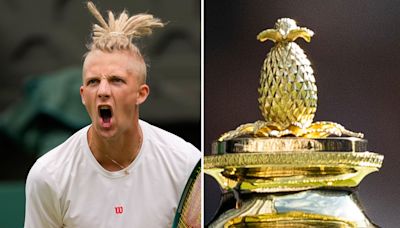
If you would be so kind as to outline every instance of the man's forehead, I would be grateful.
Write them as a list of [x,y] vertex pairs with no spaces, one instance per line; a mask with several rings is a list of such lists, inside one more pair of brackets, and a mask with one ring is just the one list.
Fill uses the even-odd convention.
[[100,73],[107,73],[105,72],[97,72],[100,71],[112,71],[122,72],[126,72],[130,74],[134,74],[141,73],[140,71],[144,64],[143,60],[139,57],[131,52],[127,51],[119,51],[107,52],[99,50],[93,50],[87,54],[83,64],[83,74],[88,71]]
[[89,52],[88,53],[84,61],[84,65],[87,63],[108,61],[113,62],[126,62],[134,64],[138,62],[143,62],[143,59],[131,51],[126,50],[120,51],[122,50],[118,50],[111,52],[104,51],[98,50],[93,50]]

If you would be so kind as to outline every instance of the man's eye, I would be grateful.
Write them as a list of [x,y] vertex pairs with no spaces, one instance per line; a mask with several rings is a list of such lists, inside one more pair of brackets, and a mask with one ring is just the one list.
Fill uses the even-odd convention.
[[119,83],[123,83],[124,81],[124,80],[120,78],[114,77],[113,79],[112,77],[112,82]]
[[92,85],[98,82],[98,80],[96,79],[91,79],[87,81],[87,85]]

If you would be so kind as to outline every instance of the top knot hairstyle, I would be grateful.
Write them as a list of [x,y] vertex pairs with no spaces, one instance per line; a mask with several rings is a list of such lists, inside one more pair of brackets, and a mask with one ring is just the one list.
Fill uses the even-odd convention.
[[139,49],[132,43],[132,39],[137,39],[152,34],[153,28],[163,27],[164,25],[160,19],[152,17],[154,15],[142,13],[129,17],[128,13],[124,10],[117,19],[111,11],[108,11],[108,23],[106,22],[93,3],[89,1],[87,4],[89,10],[98,21],[100,23],[93,25],[92,43],[88,45],[89,51],[96,49],[109,52],[116,50],[129,50],[136,51],[141,57]]
[[141,76],[140,78],[142,83],[146,82],[147,73],[146,64],[142,55],[138,47],[133,42],[133,40],[152,34],[153,28],[163,27],[164,23],[159,19],[153,17],[153,15],[144,13],[135,15],[130,17],[125,10],[116,19],[114,15],[110,10],[108,13],[108,22],[106,22],[93,3],[89,1],[87,4],[89,10],[98,21],[100,24],[94,24],[92,28],[92,42],[87,45],[89,52],[84,55],[86,56],[90,51],[99,50],[104,52],[123,51],[128,51],[134,54],[139,59],[138,71]]

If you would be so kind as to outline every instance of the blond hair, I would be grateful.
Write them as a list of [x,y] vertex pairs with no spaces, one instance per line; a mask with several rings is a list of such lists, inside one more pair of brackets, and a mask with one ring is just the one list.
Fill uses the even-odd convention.
[[112,11],[108,11],[108,23],[106,22],[93,3],[89,1],[87,4],[89,10],[98,21],[100,24],[94,24],[92,28],[92,41],[88,46],[89,52],[95,50],[100,50],[105,52],[122,51],[128,51],[134,54],[143,63],[140,70],[143,74],[145,82],[147,71],[145,62],[139,49],[133,42],[133,40],[152,34],[153,28],[162,27],[164,26],[160,19],[152,17],[154,15],[142,13],[130,17],[125,9],[116,19]]

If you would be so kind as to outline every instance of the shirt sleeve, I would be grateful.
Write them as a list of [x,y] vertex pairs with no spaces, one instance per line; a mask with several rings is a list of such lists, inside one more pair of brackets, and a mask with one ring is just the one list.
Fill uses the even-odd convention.
[[24,228],[58,228],[62,227],[62,218],[59,200],[57,196],[57,192],[55,188],[56,187],[50,176],[45,172],[45,168],[41,168],[37,162],[29,172],[26,183],[26,200],[25,217],[25,221]]
[[201,159],[202,155],[202,154],[196,147],[189,143],[187,143],[188,148],[187,161],[187,167],[188,179],[190,175],[198,161]]

